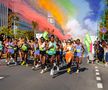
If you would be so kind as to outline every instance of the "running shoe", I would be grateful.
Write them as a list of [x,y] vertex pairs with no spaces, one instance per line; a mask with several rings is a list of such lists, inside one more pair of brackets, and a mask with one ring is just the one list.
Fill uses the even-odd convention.
[[23,65],[25,64],[25,61],[24,61],[20,64]]
[[28,67],[28,64],[26,64],[26,67]]
[[38,64],[34,67],[38,68],[40,65]]
[[71,69],[69,67],[67,70],[67,73],[70,73],[71,71]]
[[33,66],[32,69],[33,70],[36,68]]
[[57,71],[59,71],[59,67],[57,65]]
[[54,68],[56,65],[56,63],[54,63]]
[[47,65],[44,70],[45,71],[47,71]]
[[7,66],[10,65],[10,62],[7,62]]
[[55,70],[51,69],[50,74],[52,77],[54,75],[54,71]]
[[14,65],[18,65],[17,62],[14,62]]
[[43,74],[44,72],[44,70],[40,70],[42,71],[39,73]]
[[79,73],[79,70],[77,70],[76,73]]

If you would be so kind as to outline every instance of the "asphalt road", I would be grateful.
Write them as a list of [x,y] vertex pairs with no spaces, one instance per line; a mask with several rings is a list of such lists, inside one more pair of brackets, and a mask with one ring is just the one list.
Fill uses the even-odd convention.
[[[77,75],[74,71],[72,74],[68,74],[63,68],[57,75],[55,71],[55,75],[53,76],[54,77],[50,76],[49,72],[43,73],[45,74],[40,74],[41,69],[34,71],[31,68],[31,66],[28,67],[24,66],[13,66],[15,65],[9,66],[4,66],[6,65],[0,66],[0,90],[101,90],[103,89],[99,89],[97,85],[96,75],[96,71],[95,69],[96,65],[91,64],[87,64],[85,60],[83,60],[83,64],[81,66],[81,70]],[[102,81],[104,85],[103,85],[105,88],[105,90],[108,90],[107,88],[108,78],[107,73],[108,73],[107,69],[101,69],[101,67],[99,66],[97,67],[101,70],[100,71],[103,81]]]

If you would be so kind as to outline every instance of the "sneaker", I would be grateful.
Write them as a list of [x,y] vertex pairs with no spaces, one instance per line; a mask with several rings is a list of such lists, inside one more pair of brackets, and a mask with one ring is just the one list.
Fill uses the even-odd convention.
[[67,70],[67,73],[70,73],[71,71],[71,69],[69,67]]
[[38,68],[40,65],[38,64],[34,67]]
[[50,74],[52,77],[54,75],[54,71],[55,70],[51,69]]
[[14,65],[17,65],[17,62],[14,62]]
[[54,63],[54,68],[56,65],[56,63]]
[[59,71],[59,67],[57,65],[57,71]]
[[47,67],[45,67],[44,71],[47,71]]
[[43,74],[44,72],[44,70],[40,70],[42,71],[39,73]]
[[25,64],[25,61],[24,61],[20,64],[23,65]]
[[7,66],[10,65],[10,62],[7,62]]
[[28,67],[28,64],[26,64],[26,67]]
[[32,69],[33,70],[36,68],[33,66]]
[[76,73],[79,73],[79,70],[77,70]]

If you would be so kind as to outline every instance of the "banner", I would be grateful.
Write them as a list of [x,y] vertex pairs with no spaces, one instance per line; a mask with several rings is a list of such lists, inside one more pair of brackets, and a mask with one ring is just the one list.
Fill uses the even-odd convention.
[[48,40],[48,33],[49,32],[45,31],[42,36],[45,40]]
[[89,34],[86,34],[86,37],[85,37],[89,44],[93,43],[92,42],[91,38]]
[[87,48],[87,51],[90,52],[90,45],[86,38],[85,37],[84,42]]

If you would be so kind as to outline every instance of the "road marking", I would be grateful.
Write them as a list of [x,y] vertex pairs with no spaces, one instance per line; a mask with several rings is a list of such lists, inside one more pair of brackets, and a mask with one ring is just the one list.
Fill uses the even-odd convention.
[[103,88],[103,84],[101,83],[97,83],[97,88],[101,88],[99,89]]
[[103,81],[102,80],[100,76],[99,70],[97,66],[95,66],[96,78],[97,84],[97,88],[102,89],[103,88],[103,84],[99,82]]
[[98,81],[101,81],[101,77],[96,77],[97,82]]
[[4,78],[5,77],[0,77],[0,80]]
[[100,75],[100,73],[98,72],[96,72],[96,75]]
[[97,65],[96,67],[95,65],[95,69],[98,69]]
[[99,70],[97,69],[94,70],[97,72],[99,72]]

